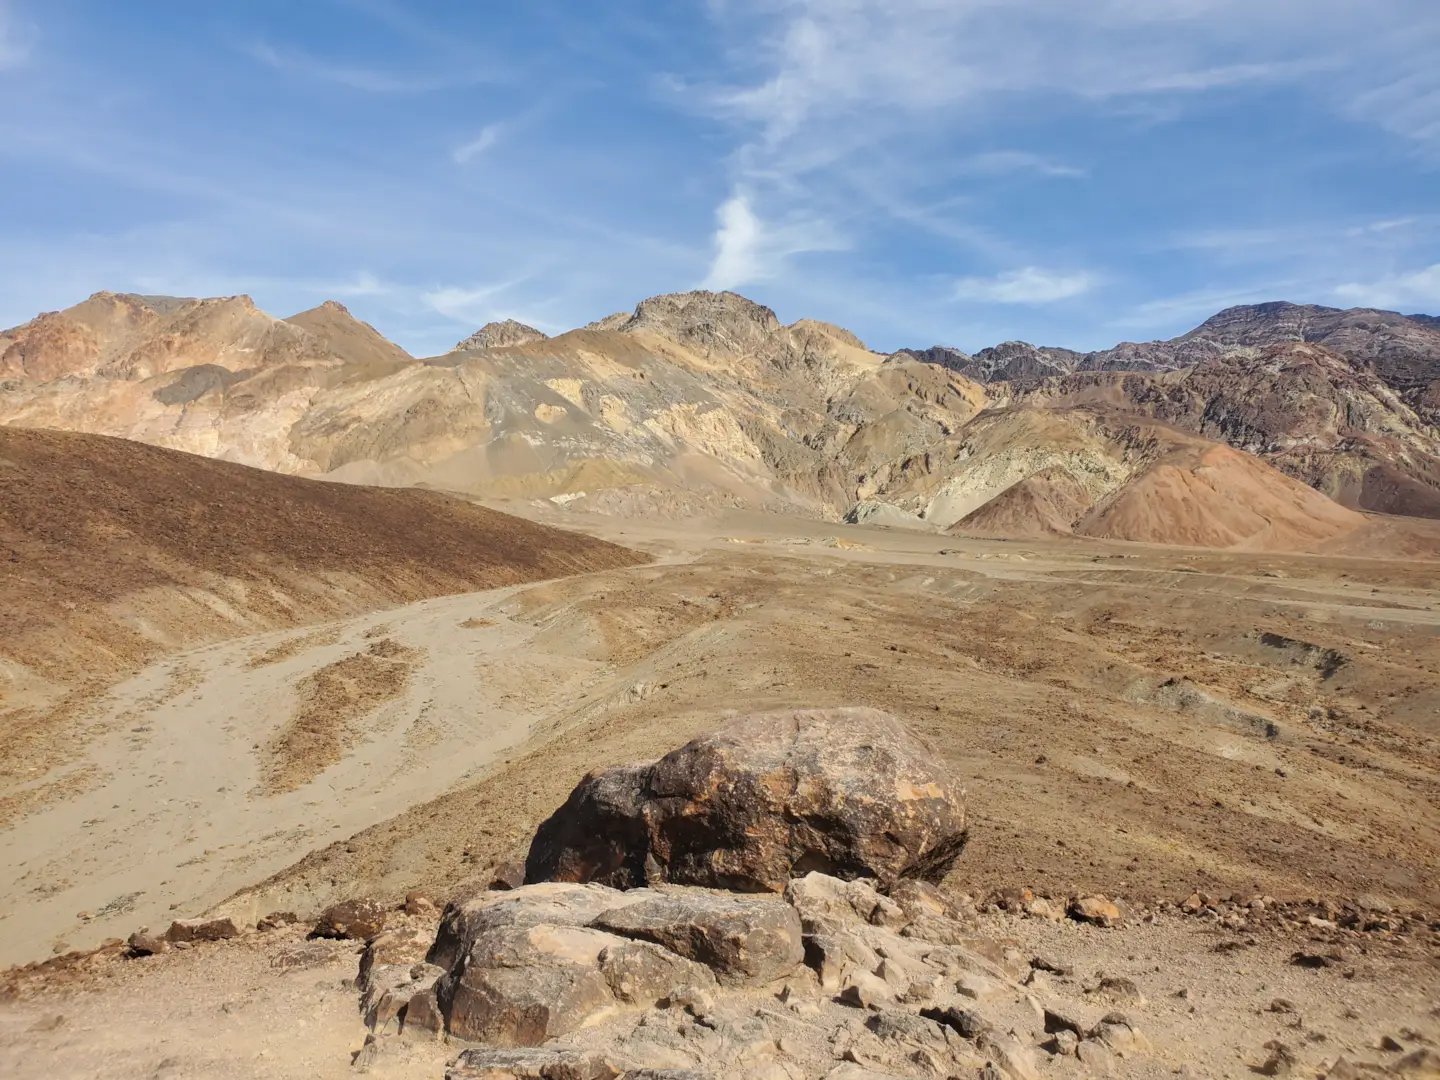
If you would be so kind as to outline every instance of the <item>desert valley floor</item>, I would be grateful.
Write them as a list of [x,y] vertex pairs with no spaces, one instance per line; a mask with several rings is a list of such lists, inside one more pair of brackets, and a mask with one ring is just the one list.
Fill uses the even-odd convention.
[[[1201,893],[1371,904],[1423,915],[1440,907],[1440,577],[1433,562],[1205,551],[1108,542],[981,540],[734,512],[686,523],[623,521],[520,503],[496,505],[642,551],[652,562],[435,599],[181,651],[66,706],[86,737],[5,795],[0,857],[0,962],[25,963],[208,911],[254,918],[274,910],[311,912],[342,896],[450,895],[524,850],[536,826],[595,765],[653,758],[729,716],[781,707],[868,705],[894,712],[935,745],[968,792],[973,838],[945,887],[979,898],[1027,887],[1044,896],[1103,892],[1141,910]],[[267,1075],[260,1042],[234,1058],[236,1072],[165,1071],[164,1061],[198,1050],[182,1002],[188,981],[212,978],[250,1002],[277,976],[251,947],[230,943],[210,974],[197,967],[200,950],[155,959],[154,974],[116,967],[43,986],[16,968],[0,1016],[0,1073],[49,1076],[34,1054],[68,1053],[77,1073],[103,1053],[123,1076]],[[1157,922],[1113,939],[1087,929],[1069,945],[1149,973],[1151,999],[1201,981],[1217,1008],[1226,980],[1247,983],[1210,1034],[1234,1066],[1233,1039],[1264,1060],[1254,1000],[1299,994],[1264,985],[1295,980],[1284,941],[1259,940],[1238,968],[1199,930]],[[1367,949],[1348,981],[1331,969],[1309,980],[1338,1025],[1327,1051],[1384,1034],[1404,1015],[1436,1029],[1436,940],[1423,934]],[[343,1075],[364,1030],[333,989],[304,1005],[348,1017],[308,1043],[316,1075]],[[227,1005],[220,1025],[280,1040],[272,1013],[291,1008],[275,983],[262,1005]],[[132,1026],[98,1040],[78,1033],[114,1009],[137,1011]],[[437,1075],[438,1050],[416,1050],[393,1075]],[[331,987],[354,957],[338,948],[317,961]],[[284,735],[296,725],[329,738],[327,757]],[[1183,1009],[1150,1036],[1186,1038]],[[72,982],[89,988],[71,1004],[54,1003]],[[1059,934],[1017,922],[1007,934]],[[311,969],[285,985],[316,986]],[[1241,978],[1270,963],[1276,976]]]

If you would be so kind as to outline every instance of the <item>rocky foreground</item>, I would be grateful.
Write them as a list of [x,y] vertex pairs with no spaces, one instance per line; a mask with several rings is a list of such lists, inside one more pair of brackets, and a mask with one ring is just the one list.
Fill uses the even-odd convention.
[[[887,1077],[1212,1076],[1440,1076],[1434,960],[1440,922],[1374,905],[1280,904],[1267,897],[1190,895],[1176,904],[1132,911],[1104,896],[1037,897],[1025,890],[976,900],[954,888],[966,832],[964,798],[937,768],[935,755],[892,717],[871,709],[801,710],[747,718],[645,765],[593,772],[537,834],[526,866],[499,867],[487,889],[437,907],[416,894],[399,910],[369,899],[335,904],[307,929],[289,915],[268,916],[252,931],[231,919],[179,920],[161,936],[142,931],[101,951],[9,973],[8,995],[35,1001],[60,992],[44,979],[143,978],[129,973],[221,970],[227,949],[257,952],[289,987],[284,1023],[304,1029],[304,979],[346,961],[346,942],[365,941],[352,981],[366,1032],[347,1068],[382,1076],[444,1075],[449,1080],[692,1080],[749,1077],[783,1080],[883,1080]],[[99,1068],[97,1075],[301,1075],[282,1057],[231,1072],[187,1071],[171,1056],[152,1072]],[[65,1025],[60,1013],[31,1027],[42,1040]],[[1356,1024],[1384,1027],[1359,1049]],[[227,1016],[268,995],[218,1005]],[[799,868],[776,881],[775,867]]]

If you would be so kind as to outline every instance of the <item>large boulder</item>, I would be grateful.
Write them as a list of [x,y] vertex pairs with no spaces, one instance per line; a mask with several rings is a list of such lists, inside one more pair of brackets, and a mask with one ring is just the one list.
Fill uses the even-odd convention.
[[615,767],[587,774],[568,799],[537,831],[526,864],[526,881],[596,882],[625,890],[665,882],[751,892],[781,892],[791,878],[815,871],[845,879],[869,878],[886,887],[905,877],[936,880],[948,871],[963,848],[966,834],[965,796],[940,763],[939,755],[888,714],[868,708],[787,711],[747,717],[681,747],[652,764]]

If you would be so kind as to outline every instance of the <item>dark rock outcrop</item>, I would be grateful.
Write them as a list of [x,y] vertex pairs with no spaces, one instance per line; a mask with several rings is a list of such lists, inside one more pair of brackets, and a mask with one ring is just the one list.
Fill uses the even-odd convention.
[[964,846],[966,825],[964,796],[932,751],[892,716],[870,708],[786,711],[749,717],[679,748],[652,764],[615,767],[590,773],[536,833],[527,862],[527,881],[597,882],[625,889],[663,882],[754,892],[781,892],[790,879],[814,870],[846,879],[871,878],[888,885],[906,876],[935,881],[948,871]]

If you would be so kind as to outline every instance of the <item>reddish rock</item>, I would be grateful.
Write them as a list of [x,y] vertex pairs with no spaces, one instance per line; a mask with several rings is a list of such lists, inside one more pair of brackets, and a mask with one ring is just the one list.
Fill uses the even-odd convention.
[[1102,896],[1086,896],[1075,899],[1069,906],[1069,914],[1074,920],[1088,922],[1103,927],[1111,927],[1119,924],[1122,917],[1119,907]]
[[590,773],[536,833],[527,862],[527,881],[596,882],[627,889],[661,881],[744,891],[781,891],[791,878],[815,871],[846,879],[869,878],[890,886],[905,876],[936,881],[950,869],[966,841],[964,794],[941,765],[939,755],[915,737],[895,717],[869,708],[788,711],[749,717],[689,743],[652,764],[617,767]]
[[165,936],[150,933],[147,927],[132,934],[128,940],[129,955],[137,957],[154,955],[170,951],[170,943]]
[[335,904],[326,909],[317,921],[312,931],[312,936],[363,940],[375,937],[384,930],[388,912],[385,905],[375,899],[354,899]]
[[523,861],[509,861],[496,866],[490,871],[487,889],[494,891],[506,891],[515,889],[525,884],[526,878],[526,867]]
[[230,917],[212,920],[196,919],[174,921],[164,937],[171,943],[211,942],[238,937],[242,931]]

